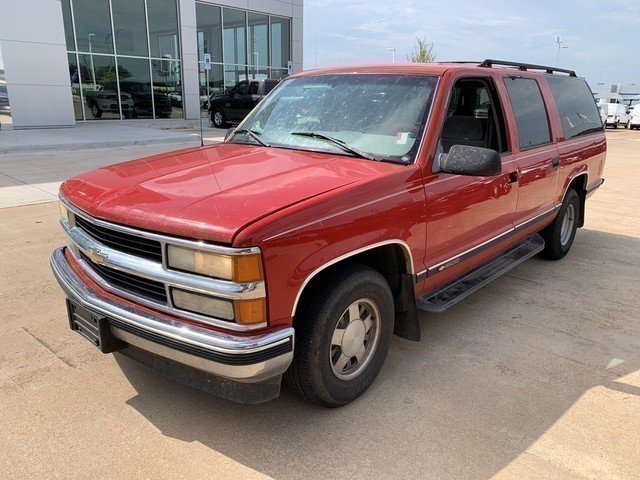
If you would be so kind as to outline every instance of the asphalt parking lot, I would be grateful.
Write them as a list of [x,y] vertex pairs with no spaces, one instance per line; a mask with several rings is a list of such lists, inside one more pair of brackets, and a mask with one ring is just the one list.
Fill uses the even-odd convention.
[[[608,130],[609,152],[604,185],[588,202],[585,227],[578,232],[572,251],[560,262],[531,259],[442,315],[422,315],[423,340],[417,343],[394,338],[386,365],[372,388],[359,400],[335,411],[310,406],[285,389],[279,399],[256,406],[238,405],[189,388],[159,376],[118,355],[104,355],[68,328],[63,295],[49,270],[50,251],[64,243],[56,202],[0,209],[0,306],[0,478],[155,478],[275,478],[279,479],[464,478],[638,478],[640,467],[640,267],[640,131]],[[120,159],[140,155],[144,148],[121,149]],[[62,180],[53,173],[48,183]]]

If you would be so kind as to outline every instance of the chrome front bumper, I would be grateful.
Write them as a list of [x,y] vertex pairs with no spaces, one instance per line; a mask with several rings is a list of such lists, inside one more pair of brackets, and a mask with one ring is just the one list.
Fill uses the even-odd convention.
[[66,248],[59,248],[52,254],[51,263],[53,273],[68,297],[87,309],[107,318],[111,331],[115,337],[141,350],[215,376],[246,384],[262,382],[280,376],[288,367],[293,357],[294,328],[286,328],[264,335],[241,336],[209,330],[140,308],[128,302],[122,302],[102,294],[83,281],[70,266],[64,252]]

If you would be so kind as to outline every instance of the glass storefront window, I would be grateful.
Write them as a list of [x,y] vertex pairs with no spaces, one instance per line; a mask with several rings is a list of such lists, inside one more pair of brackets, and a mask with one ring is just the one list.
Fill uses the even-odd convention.
[[196,12],[198,37],[199,57],[201,62],[205,53],[210,53],[212,62],[222,62],[222,32],[221,11],[221,7],[196,3]]
[[114,53],[111,25],[111,19],[108,0],[100,0],[84,1],[80,0],[73,3],[73,8],[75,24],[76,39],[79,51],[86,52],[112,54]]
[[224,65],[224,85],[225,89],[231,88],[241,81],[248,79],[247,70],[247,66],[228,65]]
[[152,85],[154,96],[155,116],[161,118],[178,117],[182,117],[182,105],[178,108],[172,104],[170,94],[182,96],[180,81],[180,62],[168,59],[160,60],[151,59],[151,67],[153,84]]
[[244,11],[225,8],[223,10],[224,38],[224,59],[225,63],[236,64],[246,64],[246,35],[245,31],[246,15]]
[[112,9],[114,25],[116,50],[116,54],[120,55],[143,56],[148,56],[147,35],[144,0],[112,0]]
[[264,15],[253,13],[248,13],[248,38],[247,42],[248,50],[248,64],[255,66],[269,66],[268,48],[269,42],[268,34],[269,28],[269,19],[268,15]]
[[117,92],[115,58],[111,56],[79,54],[80,72],[81,87],[86,109],[86,119],[120,119],[120,114],[119,102]]
[[180,60],[178,33],[177,5],[175,0],[147,0],[150,48],[151,50],[151,57],[160,58],[169,58],[173,60]]
[[62,0],[62,11],[66,42],[67,50],[71,51],[75,51],[74,33],[72,17],[71,12],[70,0]]
[[277,79],[283,79],[288,76],[288,69],[271,69],[270,78]]
[[4,64],[0,44],[0,129],[2,129],[2,125],[8,126],[12,125],[12,120],[10,104],[9,97],[9,89],[7,88],[5,75],[4,68]]
[[[199,76],[200,80],[200,99],[201,107],[204,109],[208,108],[207,102],[208,96],[218,94],[224,93],[225,86],[224,84],[223,65],[219,64],[212,64],[208,73],[202,68]],[[209,87],[207,90],[207,77],[209,83]]]
[[147,117],[153,117],[154,112],[149,65],[149,59],[143,59],[117,57],[119,83],[121,98],[123,116],[126,118]]
[[271,49],[272,59],[271,66],[276,67],[287,67],[287,63],[291,58],[290,40],[291,36],[290,19],[277,17],[271,17]]
[[72,93],[75,120],[84,120],[83,113],[82,102],[83,102],[80,78],[80,73],[78,66],[77,58],[75,53],[69,53],[68,55],[69,71]]
[[[178,17],[178,0],[60,0],[62,11],[76,119],[151,117],[183,117],[180,39]],[[243,10],[196,2],[196,24],[199,62],[206,53],[211,55],[212,67],[207,73],[200,67],[199,76],[201,105],[206,108],[208,95],[220,93],[246,79],[283,78],[287,76],[287,63],[291,58],[291,19]]]

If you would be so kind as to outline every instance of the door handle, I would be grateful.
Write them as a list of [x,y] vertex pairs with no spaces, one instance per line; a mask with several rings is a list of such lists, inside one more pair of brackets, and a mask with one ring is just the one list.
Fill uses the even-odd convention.
[[514,183],[518,181],[518,172],[516,171],[512,171],[514,172],[510,172],[508,176],[508,183]]
[[553,168],[557,168],[558,167],[560,163],[560,159],[556,157],[557,158],[552,159],[552,166]]

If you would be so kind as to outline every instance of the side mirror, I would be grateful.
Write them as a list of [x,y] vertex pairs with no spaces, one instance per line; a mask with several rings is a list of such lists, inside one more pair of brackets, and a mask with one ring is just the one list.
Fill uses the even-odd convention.
[[462,145],[453,145],[448,154],[442,154],[440,161],[441,172],[463,175],[476,176],[498,176],[502,171],[502,167],[500,155],[494,150],[478,147]]
[[232,127],[228,129],[225,135],[224,140],[225,141],[233,134],[236,128],[234,127]]

